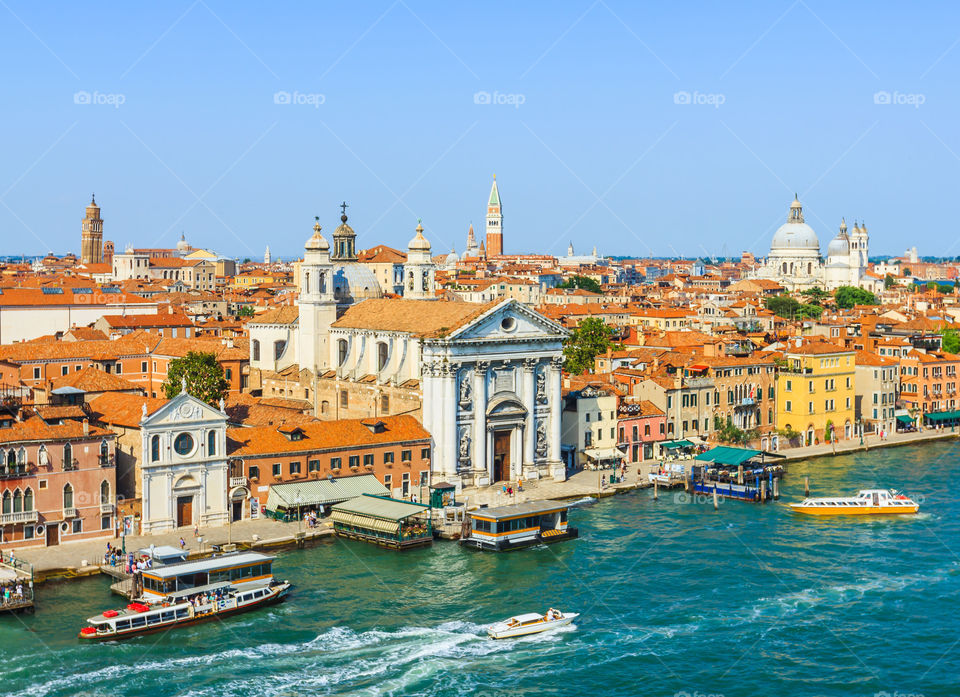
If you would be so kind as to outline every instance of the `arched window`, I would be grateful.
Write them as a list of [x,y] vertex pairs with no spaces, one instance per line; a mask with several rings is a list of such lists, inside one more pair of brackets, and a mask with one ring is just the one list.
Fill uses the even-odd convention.
[[274,342],[274,360],[279,360],[283,353],[285,348],[286,342],[282,340],[278,340]]
[[339,339],[337,343],[338,347],[338,365],[342,365],[346,362],[348,349],[348,343],[346,339]]
[[160,460],[160,439],[159,435],[154,435],[151,439],[151,462],[156,462]]
[[34,496],[32,488],[28,487],[25,491],[24,496],[23,506],[23,510],[27,512],[34,510]]
[[111,503],[110,490],[110,485],[108,481],[105,480],[101,482],[100,489],[100,504],[107,504]]
[[212,430],[208,432],[207,441],[207,455],[210,456],[216,455],[216,431]]
[[808,262],[808,265],[807,274],[810,275],[812,274],[812,262]]
[[25,447],[21,447],[18,452],[17,457],[18,464],[22,466],[26,465],[27,460],[27,456]]
[[70,443],[64,444],[63,453],[63,463],[64,469],[68,469],[72,468],[73,458],[72,447]]
[[2,504],[2,514],[8,514],[12,512],[12,498],[11,493],[7,490],[3,491]]
[[309,295],[310,289],[310,273],[306,272],[304,275],[304,293]]
[[63,488],[63,509],[73,508],[74,504],[73,488],[71,484],[67,483]]
[[255,338],[252,342],[252,360],[256,361],[260,361],[260,341]]
[[651,430],[650,425],[648,422],[644,427],[644,436],[648,436],[651,435]]
[[16,469],[17,464],[15,451],[11,448],[7,453],[5,459],[8,472]]
[[21,492],[18,487],[14,492],[13,496],[13,500],[12,513],[19,513],[23,511],[23,497]]
[[382,371],[386,367],[388,359],[388,346],[386,342],[378,342],[377,347],[377,359],[378,371]]
[[325,400],[324,399],[321,403],[321,414],[327,414],[329,411],[329,401]]
[[103,439],[100,444],[99,451],[99,455],[101,464],[106,464],[109,456],[109,447],[106,439]]

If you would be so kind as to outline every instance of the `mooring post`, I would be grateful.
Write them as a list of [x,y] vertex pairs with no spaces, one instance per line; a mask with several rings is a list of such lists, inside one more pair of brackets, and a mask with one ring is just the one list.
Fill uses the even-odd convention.
[[760,501],[765,503],[766,497],[766,480],[761,478],[760,483]]
[[779,478],[773,478],[773,498],[778,501],[779,497],[779,484],[778,486]]
[[715,511],[718,510],[718,495],[717,490],[716,483],[714,483],[713,492],[713,506]]
[[658,501],[658,480],[656,477],[654,480],[654,495],[653,497],[654,501]]
[[804,485],[805,497],[809,497],[810,490],[809,489],[809,477],[808,475],[804,477]]

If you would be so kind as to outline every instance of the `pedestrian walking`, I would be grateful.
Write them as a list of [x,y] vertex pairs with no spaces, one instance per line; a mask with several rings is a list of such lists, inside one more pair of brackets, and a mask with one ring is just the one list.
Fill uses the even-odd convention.
[[183,550],[185,547],[185,543],[186,545],[184,538],[181,536],[179,540],[180,549]]

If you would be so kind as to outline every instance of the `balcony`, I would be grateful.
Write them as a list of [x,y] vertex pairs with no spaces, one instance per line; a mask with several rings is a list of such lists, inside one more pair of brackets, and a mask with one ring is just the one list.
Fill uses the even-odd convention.
[[109,454],[107,455],[98,455],[98,462],[100,467],[110,467],[115,466],[115,454]]
[[104,515],[108,514],[112,514],[114,511],[114,503],[110,502],[100,502],[100,513]]
[[756,400],[752,398],[746,397],[741,400],[739,406],[752,406],[756,404]]
[[34,523],[38,521],[39,516],[38,511],[34,510],[26,511],[0,514],[0,524]]
[[65,519],[70,518],[74,518],[78,516],[78,512],[76,507],[63,507],[63,516]]
[[230,488],[243,487],[247,486],[247,477],[243,476],[233,476],[229,478],[229,484]]
[[4,478],[21,477],[27,475],[27,465],[19,464],[17,465],[8,465],[0,468],[0,479]]

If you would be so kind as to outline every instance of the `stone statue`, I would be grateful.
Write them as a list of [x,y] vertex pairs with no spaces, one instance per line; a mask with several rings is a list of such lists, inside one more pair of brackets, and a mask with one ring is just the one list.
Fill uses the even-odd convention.
[[181,380],[182,388],[181,394],[186,393],[187,391],[187,381],[186,376],[183,376]]
[[225,413],[225,401],[222,397],[219,401],[219,409],[221,413]]
[[470,443],[471,441],[469,435],[468,430],[464,429],[461,434],[459,445],[459,456],[461,460],[467,460],[470,456]]
[[147,410],[147,406],[145,402],[142,405],[142,419],[147,417],[148,413]]
[[548,446],[546,428],[546,422],[542,420],[537,424],[536,441],[536,454],[541,457],[546,457]]
[[465,372],[461,377],[459,393],[459,400],[462,405],[470,403],[472,395],[472,390],[470,378],[470,374]]
[[547,403],[546,384],[546,380],[544,372],[540,371],[537,375],[536,382],[536,403],[543,404]]

